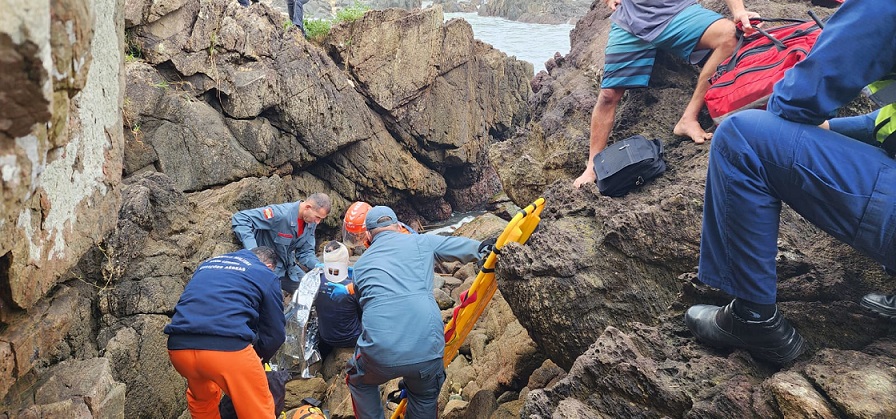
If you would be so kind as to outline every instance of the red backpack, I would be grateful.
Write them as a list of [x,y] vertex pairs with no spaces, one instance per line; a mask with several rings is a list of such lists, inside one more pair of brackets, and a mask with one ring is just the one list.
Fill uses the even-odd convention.
[[710,79],[710,86],[705,95],[705,102],[710,115],[717,124],[732,113],[746,109],[759,108],[764,109],[773,89],[774,83],[783,78],[784,72],[806,57],[821,31],[823,23],[810,13],[815,21],[806,21],[791,19],[758,19],[764,22],[788,22],[785,24],[765,30],[756,26],[758,32],[746,37],[738,30],[738,46],[732,56],[719,65],[716,72]]

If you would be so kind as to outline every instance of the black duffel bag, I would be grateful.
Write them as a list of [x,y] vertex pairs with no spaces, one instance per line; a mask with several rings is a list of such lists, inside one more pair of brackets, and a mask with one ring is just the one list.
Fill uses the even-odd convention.
[[603,196],[620,197],[625,195],[634,188],[639,187],[665,171],[666,165],[663,159],[663,144],[659,139],[649,140],[639,134],[609,145],[594,157],[594,168],[596,175],[598,189]]

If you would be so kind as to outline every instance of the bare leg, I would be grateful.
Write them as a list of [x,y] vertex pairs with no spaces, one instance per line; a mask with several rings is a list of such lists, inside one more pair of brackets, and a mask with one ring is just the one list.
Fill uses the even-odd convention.
[[726,19],[720,19],[713,23],[705,32],[698,43],[696,49],[712,49],[713,51],[702,68],[693,94],[682,116],[672,131],[676,135],[690,138],[696,143],[702,143],[712,137],[711,133],[705,132],[698,122],[698,115],[704,104],[704,97],[709,86],[709,79],[716,70],[719,64],[732,54],[736,46],[735,28],[734,23]]
[[585,184],[596,180],[596,175],[594,171],[593,162],[594,156],[606,147],[609,135],[613,125],[617,106],[625,91],[623,88],[609,88],[607,89],[601,89],[598,99],[593,109],[590,124],[590,134],[589,155],[585,170],[574,182],[574,187],[578,188]]

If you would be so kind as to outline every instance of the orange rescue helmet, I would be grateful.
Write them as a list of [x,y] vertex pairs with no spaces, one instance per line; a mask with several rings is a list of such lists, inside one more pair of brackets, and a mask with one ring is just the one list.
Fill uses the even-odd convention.
[[371,205],[362,201],[356,201],[346,211],[343,221],[343,243],[350,246],[364,245],[366,240],[365,232],[367,231],[365,224],[366,213],[371,209]]

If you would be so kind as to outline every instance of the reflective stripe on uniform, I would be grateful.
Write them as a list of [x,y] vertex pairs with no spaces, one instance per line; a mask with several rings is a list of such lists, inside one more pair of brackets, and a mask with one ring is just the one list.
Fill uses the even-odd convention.
[[896,155],[896,116],[896,104],[890,104],[881,108],[875,120],[874,135],[877,140],[890,156]]
[[896,74],[891,73],[883,79],[870,84],[862,91],[876,104],[881,108],[875,120],[875,125],[873,132],[876,139],[887,152],[891,156],[896,155]]

